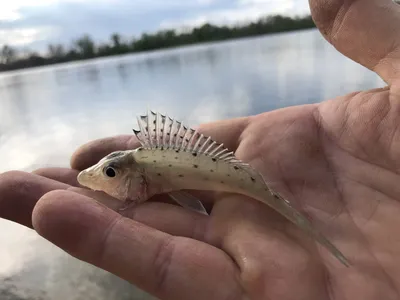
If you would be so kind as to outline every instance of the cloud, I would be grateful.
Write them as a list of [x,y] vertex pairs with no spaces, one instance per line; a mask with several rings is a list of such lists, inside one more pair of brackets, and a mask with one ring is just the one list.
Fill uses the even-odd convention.
[[208,22],[219,25],[233,25],[239,23],[253,21],[258,19],[267,15],[279,14],[292,15],[301,15],[309,12],[308,3],[297,3],[305,1],[287,0],[238,0],[235,6],[228,8],[222,8],[202,13],[195,13],[186,18],[180,19],[173,19],[165,20],[160,24],[161,28],[190,27],[198,26]]
[[64,2],[77,3],[81,3],[85,1],[81,0],[37,0],[33,2],[32,0],[13,0],[15,1],[10,1],[2,4],[0,15],[0,21],[14,21],[20,19],[24,17],[19,10],[23,10],[25,8],[37,8],[60,4],[60,3]]
[[40,41],[46,41],[50,38],[56,34],[56,29],[49,27],[38,27],[36,28],[26,28],[16,29],[0,30],[0,44],[4,44],[16,46],[21,46],[29,44]]
[[127,37],[139,36],[144,32],[153,32],[166,27],[196,26],[208,22],[219,24],[241,22],[256,19],[264,15],[277,13],[292,14],[308,12],[308,0],[158,0],[39,0],[35,1],[27,0],[14,0],[2,5],[2,9],[0,13],[0,45],[5,43],[17,46],[27,46],[34,49],[46,49],[48,43],[59,43],[66,44],[86,33],[90,34],[96,41],[107,41],[112,33],[117,32]]

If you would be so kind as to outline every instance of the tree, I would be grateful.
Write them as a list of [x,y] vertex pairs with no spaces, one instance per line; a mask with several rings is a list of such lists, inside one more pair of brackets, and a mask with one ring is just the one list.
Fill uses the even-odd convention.
[[5,64],[9,64],[15,61],[17,54],[16,50],[7,45],[4,45],[0,53],[0,59],[1,63]]
[[75,47],[77,48],[77,52],[79,53],[82,58],[91,58],[95,56],[95,45],[93,41],[88,34],[85,34],[84,36],[79,39],[75,41]]
[[121,44],[121,36],[119,34],[115,33],[111,35],[111,38],[113,45],[114,48],[120,48]]
[[48,56],[51,58],[60,59],[64,57],[65,56],[65,52],[63,47],[61,44],[55,45],[50,44],[48,47]]
[[121,54],[126,53],[130,51],[130,48],[129,44],[122,41],[121,35],[115,33],[111,35],[111,39],[112,45],[111,49],[112,49],[110,54]]

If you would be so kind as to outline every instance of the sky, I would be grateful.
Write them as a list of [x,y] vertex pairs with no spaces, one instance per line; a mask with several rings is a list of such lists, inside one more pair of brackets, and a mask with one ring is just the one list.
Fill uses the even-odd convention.
[[6,44],[21,48],[26,48],[41,52],[51,43],[60,43],[67,46],[75,39],[87,33],[96,41],[108,41],[111,34],[117,32],[128,38],[138,37],[144,32],[152,32],[162,29],[189,27],[197,26],[207,22],[219,25],[224,24],[232,24],[257,19],[262,16],[279,13],[286,15],[303,15],[309,13],[308,0],[34,0],[10,0],[1,4],[0,15],[0,45]]

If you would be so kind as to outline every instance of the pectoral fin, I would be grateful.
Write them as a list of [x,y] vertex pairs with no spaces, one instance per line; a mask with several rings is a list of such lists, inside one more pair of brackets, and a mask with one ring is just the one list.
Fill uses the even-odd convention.
[[208,214],[201,201],[187,192],[179,191],[174,191],[169,193],[168,193],[170,197],[183,207],[197,212],[203,214],[208,215]]

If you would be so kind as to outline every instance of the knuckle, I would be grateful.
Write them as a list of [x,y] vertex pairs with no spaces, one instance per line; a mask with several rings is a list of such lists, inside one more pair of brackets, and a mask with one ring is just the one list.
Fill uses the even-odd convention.
[[26,175],[26,172],[15,170],[11,170],[13,171],[8,171],[0,174],[0,178],[3,180],[5,180],[15,178],[20,178],[25,175]]
[[40,175],[45,173],[46,169],[47,168],[37,168],[39,169],[34,169],[36,170],[32,171],[33,174]]
[[20,171],[6,171],[8,172],[1,173],[0,176],[0,190],[6,187],[15,186],[15,185],[24,181],[24,176],[25,178],[27,173]]

